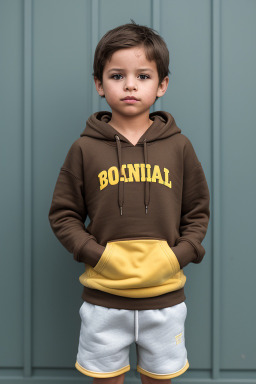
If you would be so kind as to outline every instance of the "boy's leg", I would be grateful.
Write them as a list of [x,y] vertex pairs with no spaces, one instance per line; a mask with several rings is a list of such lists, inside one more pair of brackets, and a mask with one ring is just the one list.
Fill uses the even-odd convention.
[[[124,382],[125,374],[123,374],[118,376],[110,378],[94,378],[93,380],[93,384],[123,384]],[[152,378],[140,373],[141,379],[142,384],[171,384],[171,379],[162,379],[164,380],[158,379],[160,380]]]
[[142,384],[171,384],[171,379],[158,379],[152,378],[141,373],[140,372],[141,380]]
[[93,384],[123,384],[124,380],[123,374],[130,370],[129,357],[129,352],[130,346],[134,340],[134,314],[132,310],[109,308],[97,305],[84,301],[80,308],[79,312],[81,319],[81,325],[78,348],[77,359],[75,366],[80,372],[88,376],[92,376],[94,380]]
[[[123,384],[124,382],[125,374],[123,374],[118,376],[110,378],[94,378],[93,380],[93,384]],[[140,373],[141,379],[142,384],[171,384],[171,379],[156,379],[152,378]]]
[[187,308],[185,302],[183,302],[170,307],[152,310],[142,310],[138,311],[137,322],[137,335],[136,339],[137,357],[137,370],[140,374],[142,384],[171,384],[171,379],[182,374],[188,369],[189,365],[187,358],[187,353],[185,345],[185,327],[184,325],[187,313]]
[[105,378],[94,378],[93,380],[93,384],[123,384],[124,382],[125,373],[124,373],[120,375],[115,377]]

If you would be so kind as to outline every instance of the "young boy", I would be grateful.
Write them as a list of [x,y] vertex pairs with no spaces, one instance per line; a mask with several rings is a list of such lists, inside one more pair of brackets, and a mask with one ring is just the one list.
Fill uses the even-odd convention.
[[[93,76],[98,94],[106,99],[112,111],[97,112],[90,116],[81,137],[72,144],[60,171],[53,195],[49,218],[53,232],[66,249],[74,255],[74,259],[85,264],[85,271],[79,278],[83,288],[83,303],[79,311],[81,323],[78,351],[75,367],[82,373],[95,379],[93,383],[123,384],[125,372],[130,371],[129,356],[129,346],[135,341],[137,350],[137,370],[140,374],[142,383],[170,383],[171,379],[184,373],[189,366],[185,344],[184,326],[187,313],[184,290],[186,279],[183,269],[189,263],[200,263],[205,253],[202,243],[207,230],[209,218],[209,192],[204,172],[191,143],[177,126],[173,117],[169,112],[161,111],[150,113],[150,108],[158,98],[164,95],[168,87],[169,53],[164,41],[153,29],[138,25],[133,22],[108,31],[99,42],[95,51]],[[84,225],[87,215],[91,218],[88,227]]]

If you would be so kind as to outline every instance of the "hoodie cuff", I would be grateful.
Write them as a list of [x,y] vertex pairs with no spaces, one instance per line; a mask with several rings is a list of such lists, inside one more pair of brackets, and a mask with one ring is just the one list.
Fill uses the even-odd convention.
[[181,270],[182,269],[188,264],[191,262],[192,262],[197,259],[197,253],[194,247],[188,242],[184,240],[185,241],[180,241],[180,242],[177,246],[171,247],[172,250],[176,256],[180,265]]
[[103,253],[105,249],[105,247],[97,243],[94,239],[89,239],[85,244],[80,250],[78,256],[78,260],[79,262],[83,262],[92,266],[93,268],[97,264]]

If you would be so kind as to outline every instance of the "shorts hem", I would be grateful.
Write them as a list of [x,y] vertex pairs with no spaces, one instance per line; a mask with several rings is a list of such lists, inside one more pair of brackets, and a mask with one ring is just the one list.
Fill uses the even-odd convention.
[[157,374],[146,370],[137,365],[137,370],[138,372],[143,374],[152,378],[161,379],[169,379],[179,376],[185,372],[189,367],[189,363],[187,359],[185,366],[180,370],[172,373],[166,374]]
[[85,375],[92,377],[99,378],[108,378],[117,376],[122,374],[128,371],[130,371],[130,365],[128,365],[118,370],[110,372],[97,372],[88,370],[83,367],[76,361],[75,366],[76,369]]

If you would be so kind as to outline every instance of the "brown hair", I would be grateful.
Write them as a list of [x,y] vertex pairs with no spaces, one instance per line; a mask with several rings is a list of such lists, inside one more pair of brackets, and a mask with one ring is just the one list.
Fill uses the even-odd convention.
[[102,84],[103,76],[103,70],[107,60],[110,60],[114,52],[120,49],[128,48],[138,46],[144,46],[146,58],[150,61],[154,60],[156,63],[159,79],[159,86],[163,79],[170,73],[169,68],[169,52],[165,42],[158,32],[151,28],[137,24],[131,19],[130,19],[132,23],[125,24],[108,31],[101,39],[97,45],[95,51],[92,76],[97,78]]

